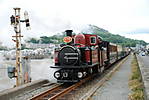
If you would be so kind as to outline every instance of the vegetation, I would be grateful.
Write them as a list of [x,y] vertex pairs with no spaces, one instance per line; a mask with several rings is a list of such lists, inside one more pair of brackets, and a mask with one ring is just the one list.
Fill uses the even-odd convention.
[[53,43],[57,44],[62,43],[62,40],[64,36],[63,34],[56,34],[58,35],[54,35],[49,37],[45,36],[41,36],[40,39],[32,38],[31,38],[28,40],[26,41],[29,43],[37,43],[46,44]]
[[125,36],[116,35],[112,34],[106,30],[103,29],[93,25],[89,25],[90,28],[89,31],[100,36],[103,40],[111,42],[117,44],[128,47],[135,47],[137,43],[138,44],[145,45],[147,44],[145,41],[141,40],[136,40],[123,37]]
[[[137,43],[138,44],[145,45],[147,44],[145,41],[141,40],[136,40],[123,37],[125,36],[116,35],[112,34],[106,30],[93,25],[89,25],[89,28],[86,30],[89,30],[90,33],[96,34],[100,36],[103,40],[111,42],[117,44],[124,46],[131,47],[135,47]],[[27,41],[27,42],[32,43],[42,43],[46,44],[53,43],[58,43],[56,44],[62,43],[63,37],[66,35],[63,33],[59,33],[57,34],[49,37],[45,36],[41,36],[40,39],[38,39],[32,38]]]
[[144,100],[144,85],[143,84],[141,75],[138,64],[136,57],[135,55],[134,58],[132,62],[131,67],[132,72],[131,76],[129,80],[129,86],[131,90],[131,93],[129,95],[129,100]]
[[39,40],[35,38],[31,38],[26,42],[31,43],[39,43]]
[[0,50],[7,50],[9,48],[2,46],[0,46]]

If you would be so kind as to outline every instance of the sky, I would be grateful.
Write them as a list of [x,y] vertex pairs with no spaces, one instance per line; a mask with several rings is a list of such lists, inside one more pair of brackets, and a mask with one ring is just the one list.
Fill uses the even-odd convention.
[[30,22],[31,26],[31,30],[26,30],[25,24],[21,23],[22,35],[24,36],[23,39],[24,40],[30,37],[35,37],[37,38],[44,35],[45,36],[50,36],[56,34],[56,33],[65,31],[67,29],[72,29],[75,31],[74,32],[78,33],[83,29],[89,24],[95,25],[99,27],[103,28],[114,34],[118,34],[129,38],[143,40],[149,43],[149,0],[0,0],[0,41],[5,45],[10,46],[15,44],[12,40],[12,35],[16,34],[13,30],[13,28],[10,24],[10,16],[15,13],[14,12],[13,8],[16,7],[20,7],[21,9],[21,19],[25,18],[24,17],[24,11],[27,11],[29,14]]

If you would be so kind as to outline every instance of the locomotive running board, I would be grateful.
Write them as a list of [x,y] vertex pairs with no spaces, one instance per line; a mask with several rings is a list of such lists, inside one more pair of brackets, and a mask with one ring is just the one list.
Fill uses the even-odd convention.
[[99,64],[100,63],[95,63],[91,65],[87,65],[75,66],[50,66],[50,68],[87,68],[92,67]]

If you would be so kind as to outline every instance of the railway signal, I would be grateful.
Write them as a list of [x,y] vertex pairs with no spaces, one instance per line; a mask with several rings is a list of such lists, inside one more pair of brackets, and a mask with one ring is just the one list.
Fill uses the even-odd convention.
[[[16,39],[12,39],[16,44],[16,62],[15,71],[14,71],[10,69],[12,68],[8,69],[8,73],[11,77],[12,76],[16,78],[16,86],[19,86],[25,83],[30,81],[31,78],[30,77],[28,73],[28,70],[25,69],[30,69],[28,68],[24,68],[26,67],[30,67],[28,66],[24,66],[27,64],[23,64],[26,63],[27,60],[25,59],[22,59],[21,50],[21,39],[23,36],[21,34],[21,22],[25,22],[26,24],[27,29],[31,29],[29,28],[30,26],[29,19],[27,11],[24,12],[24,20],[21,20],[20,13],[21,8],[13,8],[15,13],[10,18],[11,24],[14,28],[15,34],[16,32],[15,36],[11,36]],[[14,75],[13,76],[13,71],[16,74]],[[25,60],[25,62],[23,61]]]
[[14,25],[15,23],[15,18],[13,14],[10,18],[11,22],[11,25]]
[[26,24],[26,27],[29,31],[30,27],[29,18],[28,13],[26,10],[24,13],[24,16]]

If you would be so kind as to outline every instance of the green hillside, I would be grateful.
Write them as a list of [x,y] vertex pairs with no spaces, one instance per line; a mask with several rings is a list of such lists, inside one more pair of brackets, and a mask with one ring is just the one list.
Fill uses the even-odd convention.
[[142,40],[136,40],[128,38],[127,38],[123,36],[112,34],[106,30],[98,27],[94,25],[89,25],[89,31],[91,31],[93,33],[98,35],[104,40],[117,44],[129,47],[134,47],[137,45],[135,44],[140,44],[144,45],[148,44],[144,41]]
[[[106,30],[98,27],[94,25],[89,25],[88,29],[87,29],[90,33],[99,35],[103,40],[108,41],[112,43],[113,43],[129,47],[134,47],[137,45],[135,44],[140,44],[144,45],[148,44],[144,41],[142,40],[137,40],[126,38],[123,36],[112,34]],[[64,33],[65,35],[64,31],[63,33],[60,34],[60,33],[57,34],[49,37],[45,36],[41,36],[40,39],[31,38],[26,42],[36,43],[40,43],[38,42],[47,44],[52,43],[62,43],[63,37],[65,36]]]

